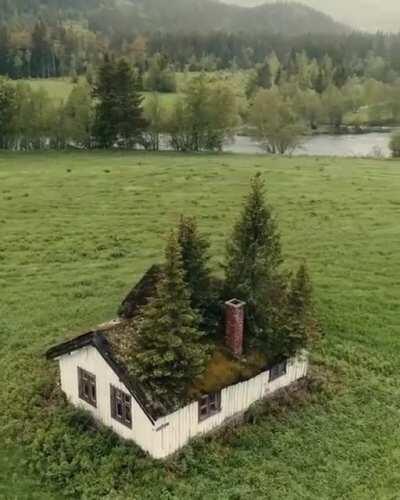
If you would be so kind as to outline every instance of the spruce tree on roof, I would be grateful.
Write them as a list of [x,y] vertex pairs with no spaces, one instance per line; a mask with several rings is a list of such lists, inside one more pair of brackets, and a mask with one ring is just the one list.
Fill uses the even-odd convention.
[[209,243],[206,238],[199,233],[196,218],[181,216],[178,227],[178,239],[181,249],[183,264],[185,281],[189,285],[191,293],[191,303],[193,308],[203,311],[208,304],[209,298],[210,276],[210,270],[208,266],[209,254],[208,256]]
[[281,302],[280,297],[284,296],[285,282],[279,270],[282,261],[280,237],[275,219],[264,198],[265,192],[265,186],[261,175],[257,174],[251,181],[251,189],[245,200],[244,208],[234,228],[232,236],[227,245],[225,270],[226,274],[226,297],[237,298],[246,302],[246,339],[251,344],[257,340],[263,343],[267,343],[267,337],[272,329],[273,316],[279,307],[273,300],[279,296],[279,305]]
[[220,323],[221,310],[219,302],[220,300],[220,287],[218,281],[212,278],[209,266],[209,255],[208,250],[210,246],[208,239],[199,232],[197,222],[195,218],[182,216],[178,226],[178,240],[181,247],[185,280],[190,289],[191,295],[191,306],[200,313],[201,317],[200,326],[209,334],[215,334]]
[[312,296],[313,293],[311,280],[306,265],[302,264],[295,275],[292,279],[288,295],[287,305],[288,309],[288,316],[290,320],[290,329],[288,335],[288,355],[292,355],[301,349],[305,348],[314,340],[317,335],[318,331],[316,322],[314,318],[314,310]]
[[203,335],[199,328],[199,316],[190,305],[190,292],[184,280],[184,275],[180,245],[175,234],[171,233],[167,244],[165,256],[164,274],[157,288],[155,296],[151,302],[144,308],[138,329],[136,347],[136,352],[133,357],[130,369],[138,380],[148,389],[155,402],[162,402],[169,407],[177,406],[185,397],[190,383],[203,372],[207,358],[207,350],[201,342]]

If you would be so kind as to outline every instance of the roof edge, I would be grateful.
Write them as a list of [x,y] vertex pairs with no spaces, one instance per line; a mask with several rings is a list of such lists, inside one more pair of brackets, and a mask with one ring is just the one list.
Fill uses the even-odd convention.
[[95,348],[119,379],[127,388],[150,421],[154,427],[157,417],[148,409],[141,391],[137,386],[130,381],[127,371],[116,361],[109,347],[109,343],[101,331],[90,331],[71,340],[57,345],[47,350],[45,355],[48,360],[51,360],[89,346]]

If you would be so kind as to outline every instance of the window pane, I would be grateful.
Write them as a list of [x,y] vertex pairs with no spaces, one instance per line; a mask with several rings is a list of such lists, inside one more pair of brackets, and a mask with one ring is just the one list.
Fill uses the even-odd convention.
[[118,401],[117,404],[117,410],[116,412],[118,417],[122,417],[122,406],[121,402]]

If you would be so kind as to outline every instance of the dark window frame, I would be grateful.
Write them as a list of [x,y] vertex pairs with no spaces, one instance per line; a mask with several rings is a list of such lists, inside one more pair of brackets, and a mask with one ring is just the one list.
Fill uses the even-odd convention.
[[279,363],[277,364],[270,369],[269,376],[269,380],[270,382],[274,381],[287,374],[287,369],[288,361],[286,360]]
[[221,391],[203,395],[202,395],[198,401],[198,418],[199,422],[203,421],[219,413],[222,409],[221,404]]
[[110,393],[111,415],[112,418],[128,428],[132,429],[132,399],[131,395],[125,392],[110,384]]
[[95,408],[97,408],[97,394],[96,377],[95,375],[80,367],[78,367],[78,388],[79,398]]

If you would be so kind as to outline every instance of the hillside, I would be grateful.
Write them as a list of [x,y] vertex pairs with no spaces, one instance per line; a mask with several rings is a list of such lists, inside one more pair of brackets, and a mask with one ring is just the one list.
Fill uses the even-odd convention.
[[[301,0],[302,3],[311,7],[318,9],[340,21],[352,26],[355,28],[372,32],[379,30],[387,32],[398,32],[400,28],[399,15],[400,17],[400,3],[396,0],[386,0],[382,1],[376,0],[353,0],[350,2],[347,0]],[[220,0],[228,4],[232,4],[244,7],[251,7],[265,3],[266,0]],[[272,2],[272,0],[267,1]]]
[[175,32],[180,31],[188,32],[193,31],[206,32],[218,30],[230,32],[258,32],[297,35],[305,33],[339,33],[345,29],[343,25],[337,23],[330,17],[316,10],[298,3],[287,3],[269,4],[248,8],[221,3],[217,0],[145,0],[81,0],[20,0],[16,2],[9,0],[0,0],[0,20],[17,22],[24,21],[28,22],[39,16],[50,21],[69,20],[87,21],[92,30],[109,34],[117,32],[123,34],[147,31]]

